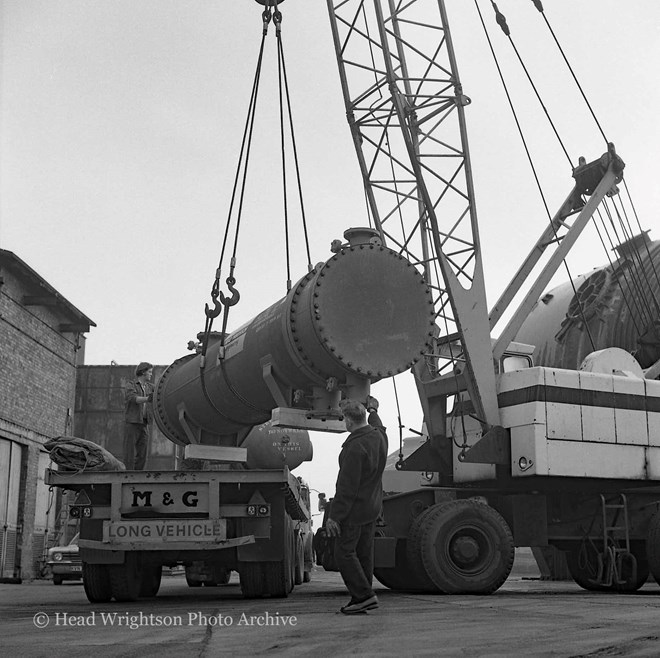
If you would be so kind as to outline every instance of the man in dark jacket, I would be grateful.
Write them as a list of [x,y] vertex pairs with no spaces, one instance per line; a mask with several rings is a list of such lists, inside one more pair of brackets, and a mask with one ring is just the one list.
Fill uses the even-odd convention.
[[378,401],[371,397],[366,401],[370,414],[367,422],[365,406],[356,400],[346,400],[342,406],[346,428],[351,433],[344,443],[339,458],[339,471],[335,492],[326,526],[326,534],[336,538],[335,556],[344,582],[351,595],[350,603],[340,609],[343,614],[361,613],[378,607],[378,600],[372,588],[373,570],[373,549],[376,520],[381,513],[382,501],[382,478],[387,456],[387,435],[377,412]]
[[153,386],[150,381],[153,373],[153,365],[147,362],[140,362],[135,371],[136,379],[128,382],[125,389],[125,420],[124,443],[124,457],[125,465],[128,470],[143,470],[146,462],[148,443],[148,425],[151,418],[151,410],[150,406],[153,394]]

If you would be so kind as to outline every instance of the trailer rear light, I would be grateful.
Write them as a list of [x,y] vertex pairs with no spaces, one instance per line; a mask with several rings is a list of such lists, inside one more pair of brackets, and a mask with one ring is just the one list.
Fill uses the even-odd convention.
[[71,505],[69,514],[71,518],[77,519],[86,518],[92,518],[92,507],[90,506]]
[[256,505],[252,504],[247,506],[247,516],[252,517],[262,517],[270,515],[270,506],[266,504],[262,504]]

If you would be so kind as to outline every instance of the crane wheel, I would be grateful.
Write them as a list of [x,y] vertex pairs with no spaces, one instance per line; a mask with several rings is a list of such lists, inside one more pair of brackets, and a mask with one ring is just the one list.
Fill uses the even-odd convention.
[[431,590],[423,583],[418,580],[409,563],[407,555],[407,539],[399,538],[396,545],[395,552],[395,567],[376,567],[374,570],[374,575],[382,584],[390,589],[397,591],[419,593],[431,593],[439,591],[433,585]]
[[646,549],[646,554],[650,571],[656,583],[660,585],[660,512],[656,512],[651,518],[647,534]]
[[420,520],[419,550],[425,570],[437,588],[449,594],[488,594],[497,590],[509,576],[514,560],[514,547],[512,534],[505,520],[495,509],[477,500],[467,499],[446,502],[432,507]]
[[633,593],[640,589],[646,582],[649,576],[650,568],[644,550],[636,550],[634,544],[631,543],[631,552],[621,555],[618,567],[619,571],[618,575],[621,582],[614,583],[614,590],[623,593]]
[[112,592],[107,564],[90,564],[83,561],[82,568],[84,590],[89,602],[94,603],[106,603],[110,601],[112,597]]
[[631,552],[619,555],[615,574],[608,579],[612,581],[609,585],[604,582],[607,578],[610,567],[607,563],[608,557],[601,552],[602,541],[597,545],[592,541],[582,541],[566,553],[566,560],[569,571],[574,581],[582,588],[589,591],[632,593],[638,590],[648,580],[649,570],[649,564],[643,551],[639,546],[631,547]]
[[431,593],[442,593],[442,591],[434,582],[429,575],[425,568],[422,556],[422,539],[425,520],[433,513],[435,505],[423,510],[413,521],[410,527],[408,538],[406,551],[408,563],[413,579],[420,591]]

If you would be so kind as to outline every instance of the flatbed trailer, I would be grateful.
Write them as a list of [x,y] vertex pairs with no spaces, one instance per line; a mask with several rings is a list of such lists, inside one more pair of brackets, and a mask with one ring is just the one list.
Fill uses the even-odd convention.
[[77,492],[71,508],[71,515],[80,518],[80,548],[86,594],[91,602],[124,601],[157,595],[162,566],[185,565],[189,585],[223,584],[232,570],[239,572],[243,596],[250,598],[266,596],[286,597],[295,585],[309,580],[312,567],[312,537],[308,487],[285,468],[268,470],[162,471],[121,471],[63,472],[47,469],[45,484]]

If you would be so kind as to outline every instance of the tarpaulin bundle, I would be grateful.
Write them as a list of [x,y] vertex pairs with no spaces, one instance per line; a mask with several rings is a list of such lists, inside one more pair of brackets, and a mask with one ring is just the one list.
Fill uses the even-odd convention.
[[107,450],[101,446],[85,439],[69,436],[60,436],[47,441],[44,446],[50,453],[51,460],[64,470],[73,471],[111,471],[126,470],[125,465]]

